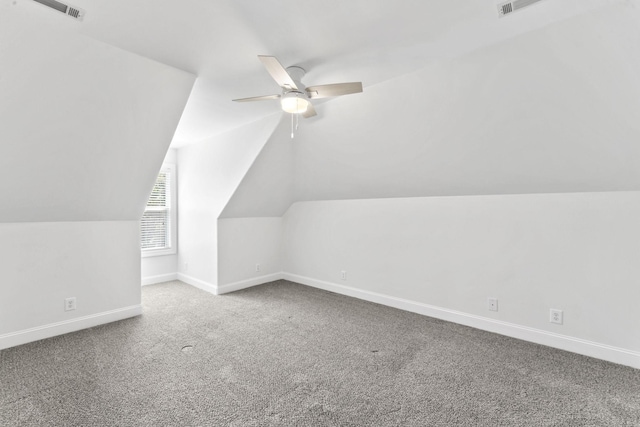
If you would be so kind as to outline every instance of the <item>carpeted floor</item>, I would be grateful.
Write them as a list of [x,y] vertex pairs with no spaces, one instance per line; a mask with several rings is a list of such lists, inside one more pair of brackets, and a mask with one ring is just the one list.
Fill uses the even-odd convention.
[[0,351],[0,426],[294,426],[640,426],[640,371],[393,309],[283,281],[279,281],[223,296],[213,296],[177,281],[143,288],[144,316]]

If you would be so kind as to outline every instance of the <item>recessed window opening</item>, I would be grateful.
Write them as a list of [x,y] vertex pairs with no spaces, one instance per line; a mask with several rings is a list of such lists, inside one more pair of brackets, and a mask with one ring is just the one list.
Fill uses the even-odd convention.
[[173,254],[176,254],[176,208],[175,185],[175,165],[164,163],[158,175],[140,223],[140,240],[142,257]]

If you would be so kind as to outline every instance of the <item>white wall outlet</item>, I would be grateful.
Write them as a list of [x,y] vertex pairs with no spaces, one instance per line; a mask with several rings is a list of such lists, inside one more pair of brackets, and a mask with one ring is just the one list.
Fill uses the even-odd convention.
[[183,271],[185,272],[189,271],[188,270],[189,265],[188,262],[185,261],[183,264]]
[[488,310],[493,311],[498,311],[498,300],[497,298],[493,298],[489,297],[491,298],[487,298],[487,306]]
[[66,298],[65,301],[65,311],[69,311],[77,309],[76,308],[76,298],[74,297],[70,297],[72,298]]
[[346,280],[346,271],[342,270],[341,273],[341,280]]
[[550,309],[550,317],[549,321],[552,323],[561,324],[563,324],[563,312],[562,310],[554,309]]
[[256,272],[260,272],[261,270],[261,266],[260,264],[256,264],[255,269]]

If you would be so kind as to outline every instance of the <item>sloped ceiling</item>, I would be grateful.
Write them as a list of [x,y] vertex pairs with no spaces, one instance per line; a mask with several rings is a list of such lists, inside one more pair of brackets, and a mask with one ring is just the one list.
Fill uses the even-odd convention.
[[620,4],[579,16],[505,41],[374,86],[361,94],[342,98],[318,107],[321,119],[304,125],[295,144],[294,200],[317,200],[433,196],[614,191],[640,191],[640,44],[640,11]]
[[497,17],[496,0],[422,1],[416,0],[377,1],[363,0],[325,0],[321,2],[308,0],[148,0],[127,1],[123,0],[69,0],[73,4],[87,10],[84,22],[75,22],[29,0],[0,0],[3,10],[16,8],[72,32],[77,32],[197,75],[198,79],[173,141],[174,147],[202,140],[256,120],[278,110],[275,103],[233,104],[230,99],[279,92],[256,58],[258,54],[276,55],[285,66],[298,65],[308,70],[304,83],[315,84],[360,80],[366,87],[425,67],[436,60],[455,57],[468,52],[612,3],[621,3],[625,0],[545,0],[504,20]]
[[[166,112],[172,119],[162,122],[159,135],[144,134],[146,143],[170,138],[190,87],[189,72],[198,77],[172,140],[174,147],[209,140],[278,112],[278,105],[272,102],[235,104],[233,98],[279,92],[255,55],[274,54],[285,64],[307,68],[306,84],[362,80],[366,93],[332,100],[318,106],[319,116],[304,122],[289,160],[293,185],[286,186],[285,200],[538,192],[631,190],[638,188],[637,148],[638,86],[634,76],[640,75],[638,0],[544,0],[507,18],[498,19],[495,0],[471,0],[432,2],[405,0],[384,2],[327,0],[321,3],[301,0],[183,0],[179,5],[169,0],[111,1],[75,0],[71,3],[88,11],[84,21],[80,23],[29,0],[0,0],[4,28],[3,41],[25,37],[35,43],[29,27],[47,27],[68,38],[67,57],[49,53],[51,64],[74,64],[76,51],[98,81],[87,82],[86,89],[102,93],[119,88],[103,84],[112,67],[121,71],[126,52],[140,65],[124,68],[130,76],[123,87],[136,91],[136,111]],[[239,190],[238,199],[229,205],[228,215],[261,214],[250,209],[253,196],[266,182],[259,177],[276,167],[280,156],[260,156]],[[91,183],[73,181],[73,172],[83,164],[71,158],[61,132],[56,144],[39,151],[46,157],[67,153],[69,168],[59,168],[75,201]],[[102,106],[112,120],[100,134],[117,141],[121,123],[131,119],[127,103]],[[24,60],[4,42],[0,51],[17,59],[4,61],[0,80],[10,92],[14,77],[19,81]],[[108,199],[86,203],[94,212],[66,216],[71,218],[98,218]],[[149,177],[141,188],[151,187],[152,167],[141,173],[120,174],[123,183]],[[132,212],[111,212],[110,218],[130,218],[145,198],[143,194],[131,195]],[[128,153],[136,134],[129,134],[117,151],[104,150],[103,155]],[[95,51],[107,51],[110,44],[122,62],[119,66],[101,53],[92,61]],[[32,191],[14,194],[16,200],[34,200],[31,194],[40,188],[33,180]],[[6,112],[14,102],[29,106],[16,94],[4,99]],[[30,172],[16,167],[15,177],[29,183]],[[149,66],[136,54],[163,63],[166,67]],[[51,198],[53,206],[69,206],[71,200]],[[268,181],[280,191],[282,178]],[[114,158],[99,164],[125,165]],[[24,212],[16,211],[6,217],[25,218]],[[23,158],[13,164],[34,164],[32,159]],[[68,103],[81,110],[84,101]],[[107,170],[98,181],[106,186]],[[41,75],[47,76],[50,70],[40,67]],[[28,146],[19,154],[28,157]],[[32,220],[43,220],[33,211]]]
[[27,10],[3,7],[0,11],[0,168],[2,172],[0,182],[0,222],[102,221],[139,220],[147,199],[188,97],[196,76],[79,34],[49,25],[48,21],[34,18]]
[[[251,217],[277,217],[282,216],[293,202],[294,172],[295,159],[293,157],[293,147],[300,141],[290,139],[289,120],[285,116],[279,122],[273,133],[267,138],[253,162],[247,169],[242,179],[232,193],[227,198],[228,202],[218,218]],[[219,145],[220,138],[216,138],[216,145]],[[237,140],[237,131],[233,137]],[[277,114],[272,116],[278,118]]]
[[[283,121],[278,132],[273,135],[227,206],[222,217],[282,215],[288,206],[275,202],[270,205],[260,202],[266,198],[298,201],[376,198],[575,192],[640,191],[640,65],[640,11],[629,3],[618,3],[571,18],[450,59],[443,59],[419,70],[370,86],[361,94],[343,97],[317,107],[319,117],[303,122],[293,141],[285,135],[290,123]],[[275,180],[291,168],[293,188]],[[274,151],[275,146],[292,149],[293,153]]]

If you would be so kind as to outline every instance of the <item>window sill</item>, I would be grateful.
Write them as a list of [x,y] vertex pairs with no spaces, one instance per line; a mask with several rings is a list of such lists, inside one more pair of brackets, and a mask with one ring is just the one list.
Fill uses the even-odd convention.
[[176,249],[174,248],[170,248],[166,249],[155,249],[141,250],[141,257],[143,258],[160,256],[173,255],[177,253]]

